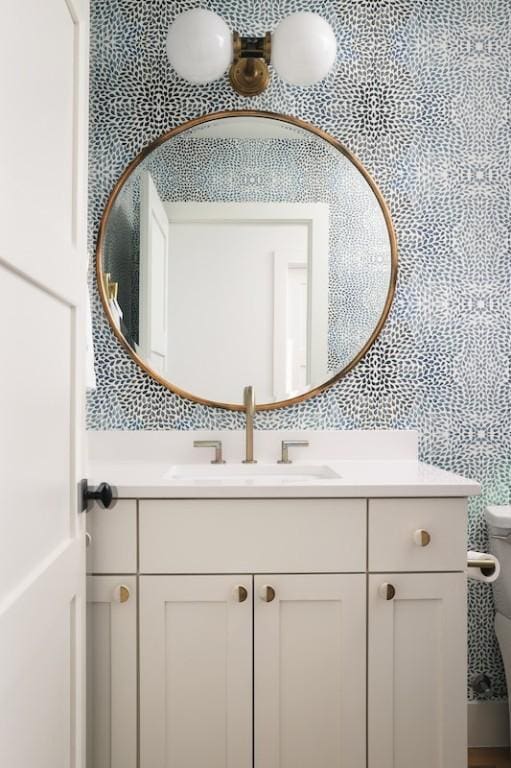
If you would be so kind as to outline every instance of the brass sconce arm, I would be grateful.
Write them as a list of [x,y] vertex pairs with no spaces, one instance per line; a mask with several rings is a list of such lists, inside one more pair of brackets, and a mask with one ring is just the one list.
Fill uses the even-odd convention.
[[242,96],[256,96],[265,90],[270,80],[270,74],[268,66],[271,58],[271,33],[267,32],[263,37],[241,37],[238,32],[233,32],[233,62],[230,68],[229,76],[232,87]]

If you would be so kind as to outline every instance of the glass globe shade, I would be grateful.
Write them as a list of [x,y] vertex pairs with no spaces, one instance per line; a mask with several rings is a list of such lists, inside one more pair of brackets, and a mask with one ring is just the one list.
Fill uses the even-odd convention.
[[232,35],[227,25],[221,17],[211,11],[197,8],[184,12],[176,17],[170,26],[168,31],[166,47],[168,59],[171,65],[181,77],[192,83],[203,84],[211,82],[219,78],[226,72],[232,61]]
[[324,78],[333,66],[336,55],[336,40],[330,24],[317,14],[310,12],[297,12],[283,19],[272,34],[272,47],[271,62],[277,73],[282,79],[294,85],[305,86],[313,84]]

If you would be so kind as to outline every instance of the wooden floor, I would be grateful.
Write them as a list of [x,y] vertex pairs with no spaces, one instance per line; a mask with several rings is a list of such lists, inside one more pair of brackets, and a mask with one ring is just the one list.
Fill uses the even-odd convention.
[[468,754],[468,768],[511,768],[511,761],[509,749],[469,749]]

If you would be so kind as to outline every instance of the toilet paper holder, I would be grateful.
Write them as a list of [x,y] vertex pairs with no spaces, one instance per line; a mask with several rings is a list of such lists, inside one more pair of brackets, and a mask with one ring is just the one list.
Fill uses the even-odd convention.
[[467,567],[471,568],[479,568],[485,576],[491,576],[495,572],[496,568],[495,560],[489,556],[486,560],[482,558],[476,559],[467,558]]

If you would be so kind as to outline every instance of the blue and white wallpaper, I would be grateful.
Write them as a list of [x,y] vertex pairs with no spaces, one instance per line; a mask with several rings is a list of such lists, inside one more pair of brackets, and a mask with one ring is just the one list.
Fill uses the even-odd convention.
[[[129,161],[151,140],[187,119],[222,109],[256,108],[296,115],[333,134],[361,159],[381,188],[391,210],[398,237],[400,268],[397,294],[386,328],[363,361],[342,381],[322,395],[290,408],[257,414],[257,428],[418,428],[422,460],[479,479],[484,493],[470,505],[469,542],[477,550],[488,546],[483,511],[487,503],[509,503],[511,486],[510,325],[509,109],[511,49],[511,3],[507,0],[275,0],[177,0],[92,0],[91,35],[90,167],[90,247],[93,252],[98,223],[111,188]],[[306,89],[289,86],[275,76],[269,89],[259,97],[246,100],[232,91],[226,79],[198,88],[179,79],[171,69],[165,55],[166,29],[176,14],[199,5],[213,9],[242,34],[263,34],[291,11],[312,9],[328,19],[336,31],[339,49],[337,65],[325,81]],[[90,429],[154,429],[241,428],[242,415],[190,403],[168,392],[138,369],[113,337],[94,288],[94,328],[97,388],[89,397],[88,422]],[[469,590],[469,676],[484,671],[492,678],[494,699],[505,697],[505,682],[493,627],[492,588],[471,582]]]

